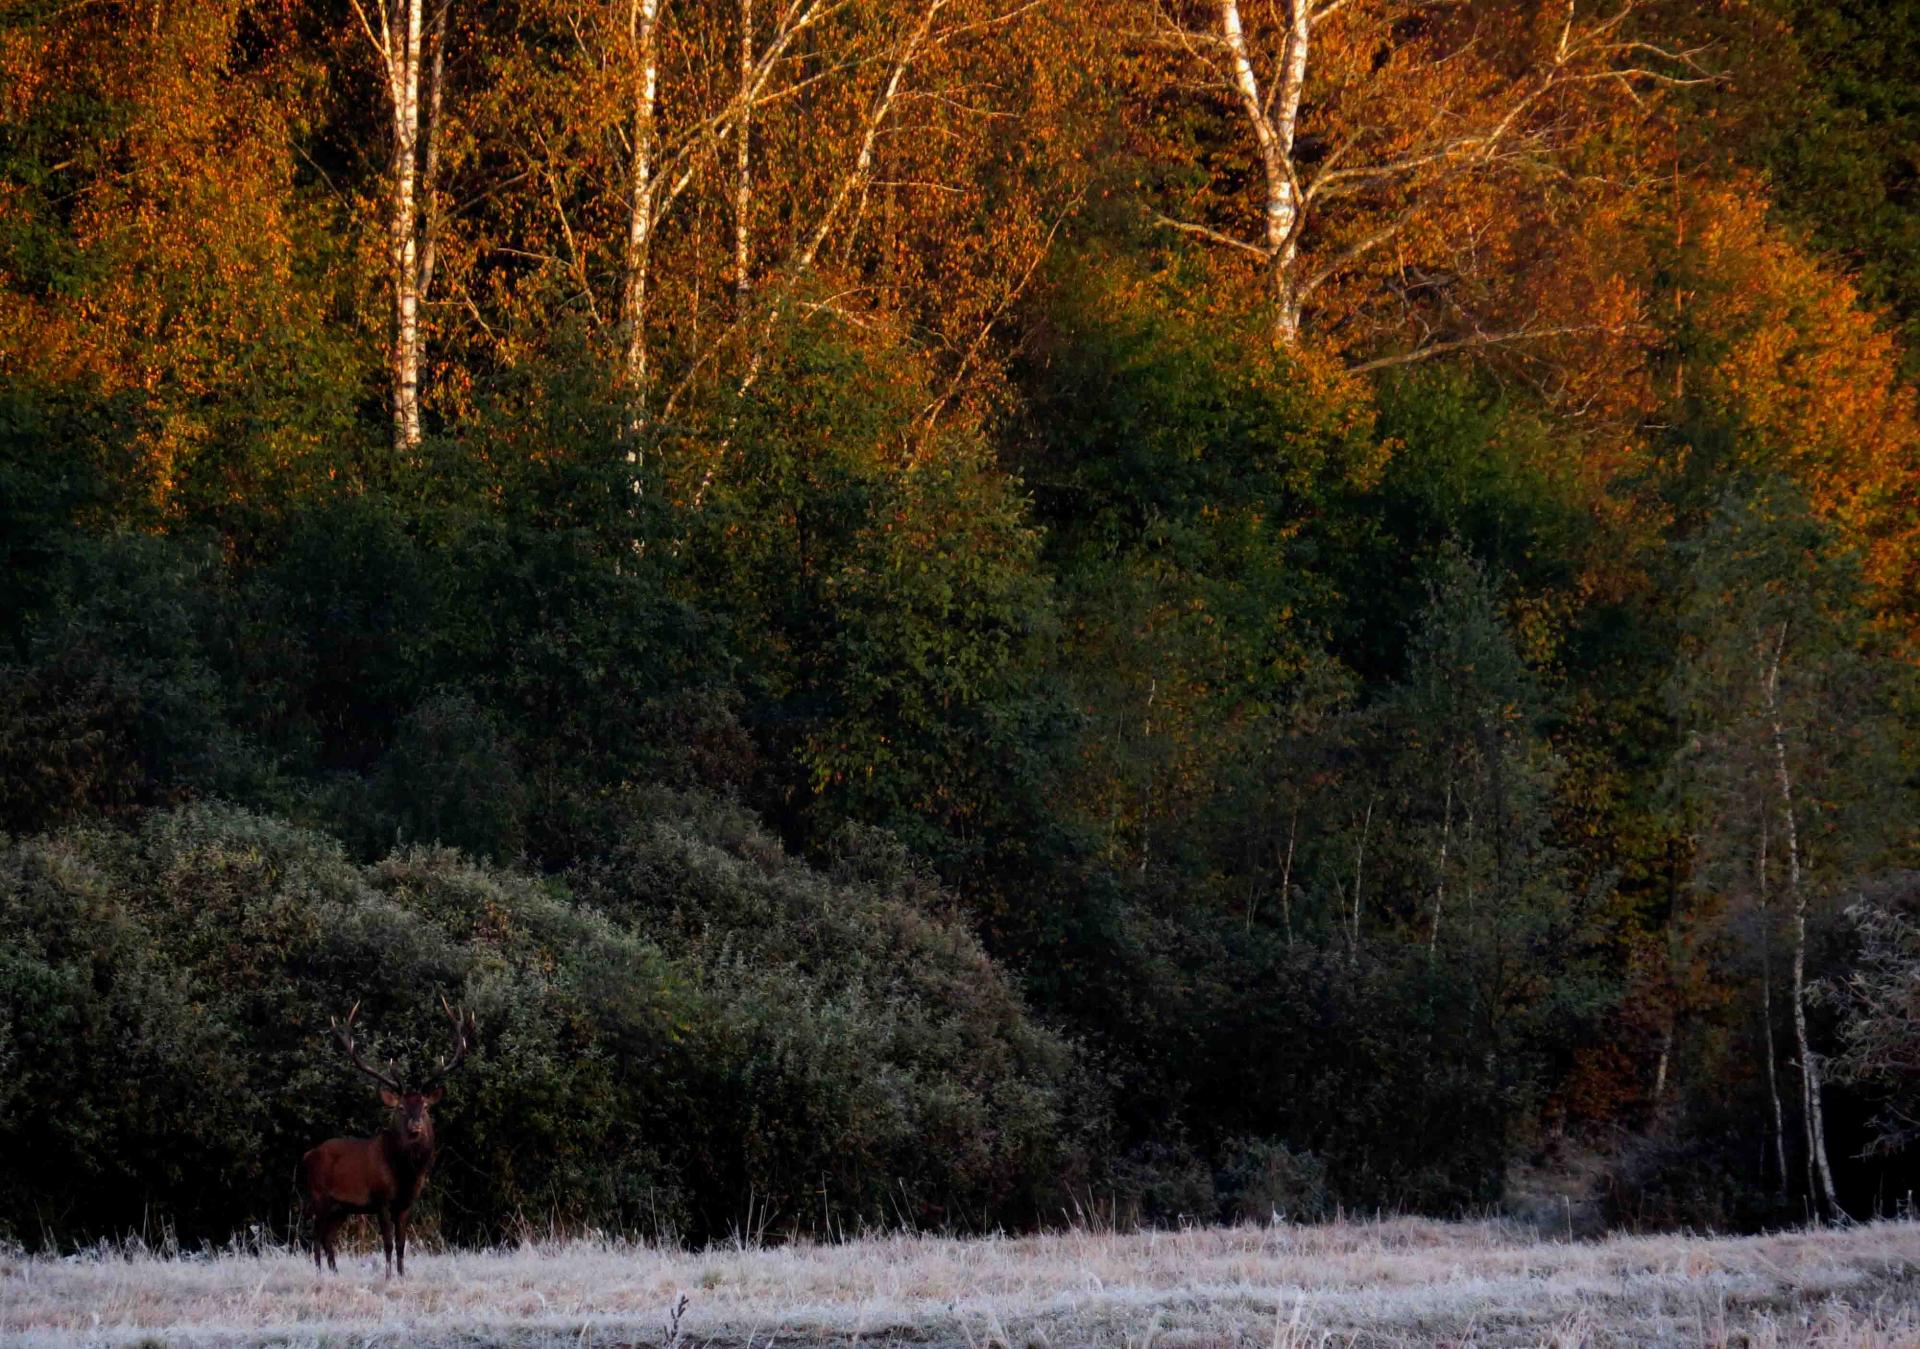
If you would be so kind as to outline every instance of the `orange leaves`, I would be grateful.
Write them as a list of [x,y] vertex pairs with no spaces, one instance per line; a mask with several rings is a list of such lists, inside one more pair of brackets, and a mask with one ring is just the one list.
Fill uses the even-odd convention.
[[[1686,49],[1649,43],[1629,21],[1652,27],[1633,0],[1614,10],[1519,3],[1466,7],[1422,7],[1377,0],[1318,6],[1289,0],[1265,5],[1209,5],[1161,7],[1135,24],[1152,34],[1125,70],[1134,86],[1126,109],[1144,151],[1164,164],[1146,205],[1159,224],[1221,251],[1219,265],[1243,304],[1272,293],[1278,341],[1290,346],[1301,332],[1365,367],[1446,352],[1532,346],[1543,334],[1618,334],[1638,318],[1632,287],[1555,285],[1555,259],[1587,210],[1603,205],[1635,180],[1634,165],[1606,165],[1605,147],[1646,120],[1653,101],[1645,90],[1694,71]],[[1568,394],[1588,406],[1602,395],[1615,411],[1636,401],[1613,390],[1575,389]],[[1269,87],[1236,91],[1229,69]],[[1244,46],[1252,63],[1228,60]]]
[[[6,111],[60,135],[31,170],[48,184],[38,202],[19,201],[66,249],[51,276],[26,278],[4,301],[16,318],[0,331],[0,361],[56,381],[83,379],[102,392],[140,391],[144,396],[142,461],[156,506],[165,509],[210,446],[232,438],[215,429],[235,418],[268,386],[311,380],[294,354],[328,319],[328,302],[309,285],[312,226],[296,189],[292,138],[304,108],[266,52],[279,44],[258,15],[242,50],[243,5],[226,0],[197,0],[157,11],[106,5],[67,12],[28,32],[38,43],[12,42],[0,62],[22,65],[35,105],[12,101]],[[253,471],[276,472],[313,447],[296,448],[284,428],[256,422],[258,461],[236,477],[229,462],[219,494],[240,493]]]
[[1752,191],[1727,188],[1697,193],[1688,209],[1690,323],[1706,335],[1707,354],[1700,393],[1747,432],[1764,467],[1782,468],[1800,483],[1817,511],[1861,551],[1866,577],[1881,608],[1910,640],[1920,628],[1920,422],[1913,390],[1900,381],[1896,343],[1877,316],[1860,308],[1853,285],[1791,242],[1767,220],[1765,200]]

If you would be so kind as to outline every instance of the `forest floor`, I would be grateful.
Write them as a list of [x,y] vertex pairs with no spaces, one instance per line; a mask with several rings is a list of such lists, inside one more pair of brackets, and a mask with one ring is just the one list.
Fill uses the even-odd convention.
[[1920,1345],[1920,1222],[1742,1238],[1618,1236],[1569,1244],[1505,1224],[1391,1220],[1133,1234],[1075,1231],[1034,1237],[967,1240],[903,1236],[824,1244],[679,1251],[584,1240],[484,1252],[424,1252],[411,1258],[405,1281],[382,1278],[377,1260],[358,1253],[325,1279],[294,1251],[167,1258],[118,1250],[58,1258],[0,1254],[0,1341],[19,1344],[588,1345],[749,1348],[815,1344],[965,1347],[1182,1346],[1640,1345],[1865,1346]]

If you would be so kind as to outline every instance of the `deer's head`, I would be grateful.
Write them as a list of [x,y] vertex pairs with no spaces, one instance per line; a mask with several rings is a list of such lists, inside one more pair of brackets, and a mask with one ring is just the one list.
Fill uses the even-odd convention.
[[354,1027],[360,1003],[356,1002],[343,1022],[333,1021],[332,1030],[352,1065],[379,1083],[381,1101],[393,1110],[389,1129],[409,1146],[431,1149],[433,1144],[432,1106],[442,1100],[444,1080],[463,1063],[478,1029],[472,1013],[449,1005],[443,997],[441,1002],[452,1026],[453,1046],[449,1057],[442,1059],[435,1073],[414,1087],[403,1084],[390,1060],[385,1073],[369,1065],[361,1056],[354,1038]]

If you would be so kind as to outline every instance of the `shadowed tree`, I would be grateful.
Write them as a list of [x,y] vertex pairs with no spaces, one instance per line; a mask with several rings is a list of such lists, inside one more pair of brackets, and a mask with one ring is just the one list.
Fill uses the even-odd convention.
[[1772,482],[1726,503],[1691,550],[1691,569],[1681,615],[1682,654],[1669,693],[1684,736],[1675,779],[1696,810],[1701,880],[1745,895],[1756,906],[1762,951],[1760,996],[1771,1056],[1771,969],[1766,947],[1777,915],[1788,931],[1787,1009],[1798,1070],[1806,1193],[1817,1215],[1841,1220],[1825,1123],[1824,1051],[1814,1044],[1808,1018],[1811,931],[1829,922],[1849,885],[1878,864],[1898,826],[1900,793],[1887,788],[1899,779],[1888,759],[1899,744],[1887,721],[1886,673],[1876,657],[1859,600],[1856,572],[1790,489]]

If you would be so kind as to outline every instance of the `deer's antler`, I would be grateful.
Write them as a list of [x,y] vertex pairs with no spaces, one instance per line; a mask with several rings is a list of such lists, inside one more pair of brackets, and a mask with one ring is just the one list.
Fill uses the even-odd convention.
[[471,1046],[471,1041],[477,1037],[477,1024],[472,1012],[450,1005],[442,994],[442,1005],[453,1027],[453,1052],[450,1059],[443,1060],[438,1071],[424,1085],[423,1090],[431,1091],[462,1064]]
[[395,1078],[372,1067],[363,1060],[356,1046],[352,1031],[361,1002],[356,1001],[343,1023],[330,1017],[331,1029],[353,1066],[393,1092],[403,1094],[405,1089]]

